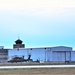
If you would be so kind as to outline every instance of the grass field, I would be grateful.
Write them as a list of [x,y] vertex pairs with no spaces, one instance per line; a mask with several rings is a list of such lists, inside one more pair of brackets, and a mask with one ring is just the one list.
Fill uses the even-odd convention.
[[0,70],[0,75],[75,75],[75,68],[49,68],[51,69],[48,68],[46,69],[22,69],[8,70]]

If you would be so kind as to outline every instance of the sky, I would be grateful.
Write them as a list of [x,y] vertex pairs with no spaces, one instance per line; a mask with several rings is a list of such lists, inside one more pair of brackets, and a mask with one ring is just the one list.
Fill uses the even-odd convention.
[[19,35],[19,37],[23,42],[26,46],[26,48],[37,47],[45,47],[62,46],[68,46],[73,47],[74,50],[75,48],[75,0],[0,0],[0,46],[4,46],[4,48],[13,48],[13,44],[15,44],[15,42],[18,38]]

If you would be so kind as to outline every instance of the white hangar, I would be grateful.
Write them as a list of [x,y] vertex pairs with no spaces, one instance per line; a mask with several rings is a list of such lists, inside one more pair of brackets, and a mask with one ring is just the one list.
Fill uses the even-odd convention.
[[35,48],[24,48],[25,45],[21,43],[23,42],[19,39],[14,42],[17,44],[13,45],[13,49],[9,49],[8,52],[8,59],[11,59],[11,57],[16,56],[24,56],[24,59],[27,59],[29,54],[30,56],[31,54],[31,58],[33,61],[37,61],[38,60],[44,62],[75,62],[75,51],[72,50],[72,47],[59,46],[55,47],[49,47]]
[[31,55],[31,59],[34,61],[38,61],[37,60],[45,62],[74,62],[75,60],[75,52],[71,50],[73,49],[71,47],[59,46],[57,47],[52,47],[38,48],[33,48],[19,49],[20,50],[14,49],[9,49],[8,52],[8,56],[10,60],[12,58],[10,57],[17,56],[24,56],[25,59],[27,59],[29,54]]
[[72,50],[72,47],[59,46],[55,47],[48,47],[34,48],[25,48],[25,45],[21,43],[23,42],[19,39],[17,41],[16,39],[14,46],[13,44],[13,49],[6,49],[2,48],[4,47],[0,48],[0,62],[7,62],[7,61],[12,59],[12,58],[16,56],[21,57],[25,58],[23,59],[28,59],[29,57],[28,56],[30,55],[30,59],[34,60],[32,61],[37,61],[37,60],[41,62],[71,62],[69,63],[74,62],[75,62],[75,51]]

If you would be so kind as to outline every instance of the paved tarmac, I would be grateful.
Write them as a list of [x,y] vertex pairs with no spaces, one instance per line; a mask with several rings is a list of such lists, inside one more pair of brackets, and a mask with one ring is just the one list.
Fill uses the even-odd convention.
[[75,68],[75,65],[36,65],[34,66],[0,66],[0,69],[24,69],[37,68]]

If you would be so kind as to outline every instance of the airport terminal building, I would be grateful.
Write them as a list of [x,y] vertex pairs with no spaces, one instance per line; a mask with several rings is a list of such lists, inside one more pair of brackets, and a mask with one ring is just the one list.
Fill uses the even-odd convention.
[[[4,49],[4,47],[2,46],[0,46],[0,63],[7,62],[7,61],[12,59],[12,58],[16,56],[19,57],[23,57],[26,61],[28,59],[32,59],[33,63],[34,61],[47,62],[75,62],[75,51],[72,50],[72,47],[59,46],[55,47],[48,47],[34,48],[25,48],[25,44],[22,44],[23,41],[19,39],[15,41],[15,44],[14,44],[12,49]],[[30,54],[30,58],[28,57]]]

